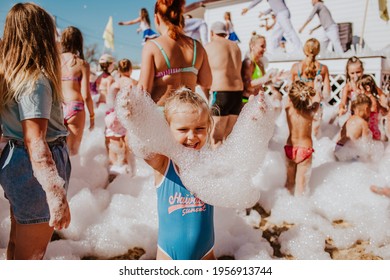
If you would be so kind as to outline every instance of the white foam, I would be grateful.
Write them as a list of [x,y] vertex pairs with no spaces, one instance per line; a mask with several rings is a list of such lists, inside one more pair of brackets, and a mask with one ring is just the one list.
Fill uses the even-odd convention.
[[131,135],[129,137],[130,147],[146,156],[151,153],[163,154],[169,157],[179,166],[181,179],[186,187],[205,202],[216,206],[236,208],[245,208],[253,206],[259,199],[260,192],[253,183],[252,177],[258,173],[260,169],[268,149],[268,143],[273,134],[273,113],[271,107],[260,109],[261,106],[266,106],[265,101],[261,105],[255,100],[250,101],[243,109],[232,132],[223,144],[215,150],[205,149],[198,151],[187,149],[175,142],[172,137],[167,123],[148,94],[134,88],[129,92],[122,91],[119,96],[117,108],[118,116]]
[[[390,259],[390,199],[370,192],[369,185],[390,186],[390,149],[387,143],[379,161],[365,162],[337,162],[329,156],[328,151],[334,147],[331,140],[335,135],[335,129],[331,126],[316,143],[311,178],[309,184],[310,192],[307,197],[297,198],[290,195],[284,188],[285,171],[283,146],[285,142],[286,124],[282,117],[284,109],[275,123],[275,134],[269,143],[270,149],[265,156],[262,173],[254,174],[254,184],[261,193],[259,202],[270,215],[268,222],[281,226],[285,223],[291,224],[291,228],[283,233],[278,239],[283,252],[297,259],[326,259],[330,255],[324,251],[325,239],[330,238],[339,249],[347,249],[360,239],[369,244],[365,250],[385,259]],[[66,239],[50,242],[45,259],[77,259],[87,256],[93,256],[105,259],[137,247],[143,248],[146,252],[142,259],[154,259],[156,253],[157,233],[158,229],[153,171],[141,160],[137,159],[135,176],[118,175],[112,183],[108,184],[107,176],[107,158],[104,142],[104,105],[95,110],[97,120],[95,130],[90,132],[86,129],[78,158],[72,158],[72,173],[68,196],[72,217],[70,227],[60,234]],[[269,244],[262,236],[262,230],[253,227],[260,219],[253,211],[247,218],[244,211],[215,207],[215,251],[217,258],[226,255],[245,260],[258,259],[273,259],[273,251]],[[0,259],[4,259],[10,229],[9,206],[0,187]]]

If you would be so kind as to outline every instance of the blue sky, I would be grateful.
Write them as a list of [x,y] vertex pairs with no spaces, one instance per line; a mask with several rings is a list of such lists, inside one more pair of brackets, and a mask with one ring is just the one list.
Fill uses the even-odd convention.
[[[9,10],[15,3],[24,2],[33,2],[39,5],[45,9],[51,14],[56,16],[57,25],[61,30],[70,25],[78,27],[82,32],[84,37],[85,45],[91,45],[95,43],[98,45],[98,51],[103,53],[104,47],[104,43],[102,36],[105,27],[108,21],[109,16],[113,16],[114,27],[115,49],[114,55],[117,59],[128,58],[134,63],[139,63],[141,59],[142,42],[142,35],[135,32],[139,25],[125,26],[119,26],[117,22],[137,18],[139,14],[139,10],[144,7],[148,9],[152,24],[154,30],[153,16],[155,0],[71,0],[42,0],[28,1],[0,0],[0,36],[2,35],[4,27],[3,27],[6,15]],[[187,5],[199,1],[193,0],[186,0]]]

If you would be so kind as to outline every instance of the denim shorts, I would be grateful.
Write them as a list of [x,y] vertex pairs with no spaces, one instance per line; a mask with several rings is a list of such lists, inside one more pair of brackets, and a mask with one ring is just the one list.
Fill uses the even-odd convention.
[[[32,166],[26,149],[22,141],[9,140],[1,155],[0,162],[0,183],[4,191],[5,196],[9,202],[15,218],[18,223],[23,224],[32,224],[48,222],[50,219],[50,214],[46,198],[46,194],[42,187],[33,174]],[[65,139],[62,137],[52,142],[48,143],[59,174],[65,181],[65,190],[67,190],[71,171],[68,149]]]

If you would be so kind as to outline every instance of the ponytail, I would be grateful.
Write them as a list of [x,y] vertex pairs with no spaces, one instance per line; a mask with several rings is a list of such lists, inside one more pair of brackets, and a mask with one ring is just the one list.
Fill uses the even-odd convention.
[[184,20],[183,14],[184,10],[185,0],[157,0],[155,6],[155,14],[159,14],[162,20],[167,24],[168,28],[168,36],[175,40],[178,40],[179,35],[183,34]]

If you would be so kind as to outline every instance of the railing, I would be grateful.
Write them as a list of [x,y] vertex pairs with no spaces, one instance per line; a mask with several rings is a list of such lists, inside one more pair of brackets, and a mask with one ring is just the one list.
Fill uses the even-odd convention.
[[[330,73],[330,77],[331,93],[328,102],[332,105],[339,105],[341,98],[341,93],[346,83],[345,67],[347,60],[346,58],[338,58],[336,59],[324,59],[320,61],[326,65],[327,65]],[[376,82],[379,87],[381,87],[385,94],[389,97],[390,91],[390,71],[384,69],[384,57],[378,56],[374,56],[372,57],[362,57],[361,60],[363,61],[365,69],[365,73],[372,75]],[[286,71],[290,70],[292,65],[295,61],[270,61],[269,64],[269,68],[275,68]],[[288,83],[289,82],[285,81],[280,88],[280,92],[284,95],[286,95],[288,91]],[[266,89],[266,93],[270,93],[270,89]]]

